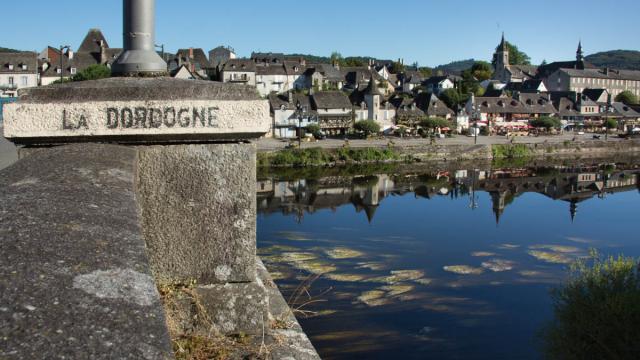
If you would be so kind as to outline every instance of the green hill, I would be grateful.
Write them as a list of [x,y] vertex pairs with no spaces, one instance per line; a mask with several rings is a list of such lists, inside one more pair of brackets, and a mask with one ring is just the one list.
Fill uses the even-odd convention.
[[461,73],[466,70],[471,68],[474,64],[476,60],[472,59],[467,60],[455,61],[445,65],[440,65],[433,69],[434,73],[441,72],[445,74],[457,74]]
[[10,52],[8,53],[15,52],[20,52],[22,51],[8,48],[0,47],[0,53],[5,53]]
[[613,51],[601,52],[587,56],[585,60],[599,67],[607,67],[617,69],[636,70],[640,70],[640,51],[624,50],[615,50]]

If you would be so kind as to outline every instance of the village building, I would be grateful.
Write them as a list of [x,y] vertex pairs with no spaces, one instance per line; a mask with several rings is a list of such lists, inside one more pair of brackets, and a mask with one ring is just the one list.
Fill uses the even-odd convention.
[[247,59],[231,59],[222,65],[222,69],[220,75],[220,79],[222,82],[241,83],[248,85],[256,86],[256,65],[254,61]]
[[[78,73],[93,65],[103,65],[110,67],[122,52],[122,48],[110,48],[102,32],[98,29],[90,29],[76,52],[70,49],[61,54],[59,50],[54,51],[53,47],[47,47],[40,55],[41,59],[40,70],[40,85],[45,86],[61,79],[69,79]],[[50,56],[44,59],[43,56]]]
[[353,126],[353,116],[351,102],[345,93],[340,91],[328,91],[324,92],[314,92],[311,96],[313,110],[317,112],[320,128],[328,135],[342,135],[347,133]]
[[351,102],[353,103],[355,119],[356,121],[363,120],[374,120],[380,127],[381,131],[385,131],[393,126],[396,112],[392,104],[387,101],[384,101],[384,97],[378,87],[378,81],[372,76],[366,89],[353,91],[350,96]]
[[212,68],[203,49],[199,48],[189,48],[187,49],[179,49],[173,58],[168,63],[169,72],[173,73],[179,71],[179,67],[185,66],[189,71],[192,74],[196,77],[202,79],[209,79],[213,73],[211,72]]
[[290,91],[285,94],[270,93],[268,98],[273,122],[271,136],[278,138],[296,138],[302,135],[301,130],[312,124],[318,124],[318,118],[317,114],[312,108],[310,96],[303,93],[298,93]]
[[497,48],[494,56],[496,63],[493,79],[501,82],[507,84],[514,82],[522,83],[523,82],[535,78],[537,73],[537,67],[529,65],[510,65],[510,53],[503,33],[501,43]]
[[0,97],[16,97],[19,89],[34,87],[38,85],[38,54],[33,52],[18,52],[16,53],[0,53]]
[[451,76],[433,76],[426,80],[422,84],[427,92],[435,94],[439,96],[442,92],[448,89],[454,89],[456,84],[455,83],[457,77]]
[[345,79],[338,64],[333,65],[327,64],[314,64],[309,66],[307,73],[308,87],[312,88],[316,91],[340,90],[344,87]]
[[232,59],[236,59],[237,57],[235,51],[232,47],[226,46],[219,46],[209,51],[209,58],[210,64],[212,68],[217,68]]
[[452,120],[452,119],[456,113],[452,110],[441,100],[434,94],[430,94],[426,93],[424,97],[422,93],[417,97],[416,101],[423,110],[427,117],[438,117],[443,118],[447,120]]

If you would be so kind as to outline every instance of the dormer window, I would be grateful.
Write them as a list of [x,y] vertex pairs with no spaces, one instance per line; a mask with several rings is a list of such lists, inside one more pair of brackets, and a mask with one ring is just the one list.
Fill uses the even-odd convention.
[[14,65],[12,64],[8,64],[8,69],[11,71],[15,70],[14,69]]
[[21,65],[23,71],[27,71],[28,69],[28,65],[24,64]]
[[299,69],[296,65],[294,68],[294,72],[298,72],[299,70]]
[[56,72],[57,74],[61,74],[62,73],[62,69],[58,68],[56,68]]
[[77,73],[77,69],[73,67],[70,69],[70,73],[73,75],[75,75]]

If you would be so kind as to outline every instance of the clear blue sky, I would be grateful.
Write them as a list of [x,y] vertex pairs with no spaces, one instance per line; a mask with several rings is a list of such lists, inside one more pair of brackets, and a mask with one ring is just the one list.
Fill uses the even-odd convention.
[[[431,66],[469,58],[489,60],[504,30],[508,39],[531,56],[533,62],[574,59],[578,40],[582,39],[586,54],[607,50],[622,49],[639,50],[638,24],[640,20],[640,0],[577,1],[555,0],[520,1],[516,0],[448,0],[397,0],[393,1],[325,0],[310,1],[296,0],[255,0],[233,1],[203,0],[181,1],[157,0],[157,42],[166,44],[169,51],[192,46],[208,50],[219,45],[230,45],[242,56],[249,56],[252,51],[260,51],[308,53],[328,56],[334,49],[345,56],[358,55],[392,59],[404,58],[405,62]],[[76,49],[89,28],[96,27],[102,29],[112,47],[122,47],[122,0],[95,1],[79,0],[33,0],[28,1],[3,1],[2,33],[0,46],[28,50],[41,50],[47,46],[70,45]]]

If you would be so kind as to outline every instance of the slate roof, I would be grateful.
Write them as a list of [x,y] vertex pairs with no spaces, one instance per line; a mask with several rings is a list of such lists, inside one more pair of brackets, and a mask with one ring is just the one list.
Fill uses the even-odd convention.
[[582,106],[597,106],[598,104],[586,95],[585,94],[581,94],[579,100],[579,104]]
[[544,114],[553,114],[557,112],[557,110],[554,106],[548,95],[533,93],[520,93],[518,96],[521,103],[527,111],[525,113]]
[[223,65],[222,71],[231,72],[256,72],[256,64],[252,60],[246,59],[231,59]]
[[287,74],[285,67],[281,64],[271,64],[267,65],[259,65],[255,67],[256,69],[256,75],[281,75],[286,76]]
[[611,105],[616,114],[626,118],[640,118],[640,113],[636,111],[631,107],[622,103],[618,102],[615,102],[611,104]]
[[532,78],[536,77],[537,73],[537,68],[536,66],[528,65],[510,65],[507,67],[507,71],[511,73],[513,77],[522,78]]
[[559,71],[563,72],[572,77],[577,77],[596,78],[605,79],[628,80],[633,80],[640,81],[640,71],[628,70],[609,70],[608,73],[604,70],[600,69],[586,69],[582,70],[578,69],[560,69]]
[[[32,74],[37,72],[38,68],[38,62],[37,60],[38,54],[34,52],[20,52],[18,53],[0,53],[0,73],[7,74],[23,74],[28,73]],[[27,65],[27,70],[22,70],[22,65]],[[13,65],[13,70],[9,70],[9,65]]]
[[[582,94],[585,95],[595,102],[599,102],[600,99],[604,97],[602,96],[608,93],[606,89],[586,89],[584,90],[583,90]],[[604,96],[605,101],[603,102],[606,102],[606,96]]]
[[340,70],[336,69],[333,65],[327,64],[318,64],[316,65],[315,66],[315,70],[319,72],[324,76],[326,80],[331,81],[344,81],[344,78]]
[[567,97],[560,97],[554,102],[554,106],[555,106],[557,110],[557,114],[563,117],[577,116],[581,114],[576,110],[574,101]]
[[590,63],[583,61],[580,62],[576,61],[567,61],[565,62],[555,62],[544,65],[538,67],[537,78],[543,79],[548,77],[555,72],[560,69],[595,69],[596,67]]
[[[75,53],[70,61],[67,56],[62,56],[63,62],[63,71],[62,75],[66,77],[72,76],[71,72],[71,68],[75,68],[77,73],[81,71],[92,65],[100,64],[99,63],[94,56],[94,54],[86,53]],[[59,61],[57,62],[51,62],[48,69],[41,73],[41,77],[60,77],[61,75],[56,72],[56,70],[60,65]]]
[[529,113],[522,103],[516,99],[505,97],[476,97],[476,103],[480,112],[483,113],[490,113],[513,114],[522,114]]
[[424,80],[423,84],[426,85],[435,85],[440,83],[450,78],[449,76],[433,76],[429,78],[425,80]]
[[[306,107],[308,112],[313,113],[310,96],[306,95],[303,93],[290,92],[292,93],[279,94],[272,92],[268,97],[271,109],[271,111],[279,110],[283,108],[287,110],[296,110],[296,104],[299,102],[302,107]],[[289,102],[289,96],[292,96],[292,100],[293,101]]]
[[[449,115],[453,116],[455,113],[451,109],[447,107],[447,105],[434,94],[430,94],[426,102],[419,107],[425,109],[426,116],[432,116],[445,117]],[[420,99],[418,99],[418,103],[420,104]]]
[[313,102],[315,106],[315,109],[348,109],[350,112],[352,107],[350,101],[348,97],[344,92],[338,91],[323,91],[321,92],[317,92],[312,95]]
[[105,47],[109,47],[106,39],[100,29],[94,28],[95,29],[90,29],[85,37],[77,51],[77,52],[94,53],[100,53],[100,42],[103,41]]
[[176,54],[176,58],[177,57],[181,58],[183,62],[190,62],[194,64],[199,65],[200,69],[206,69],[210,67],[210,64],[206,54],[202,48],[193,48],[193,60],[189,57],[191,49],[179,49]]
[[530,79],[523,82],[521,87],[521,91],[530,92],[534,91],[532,92],[538,91],[538,89],[545,83],[541,80],[537,79]]

